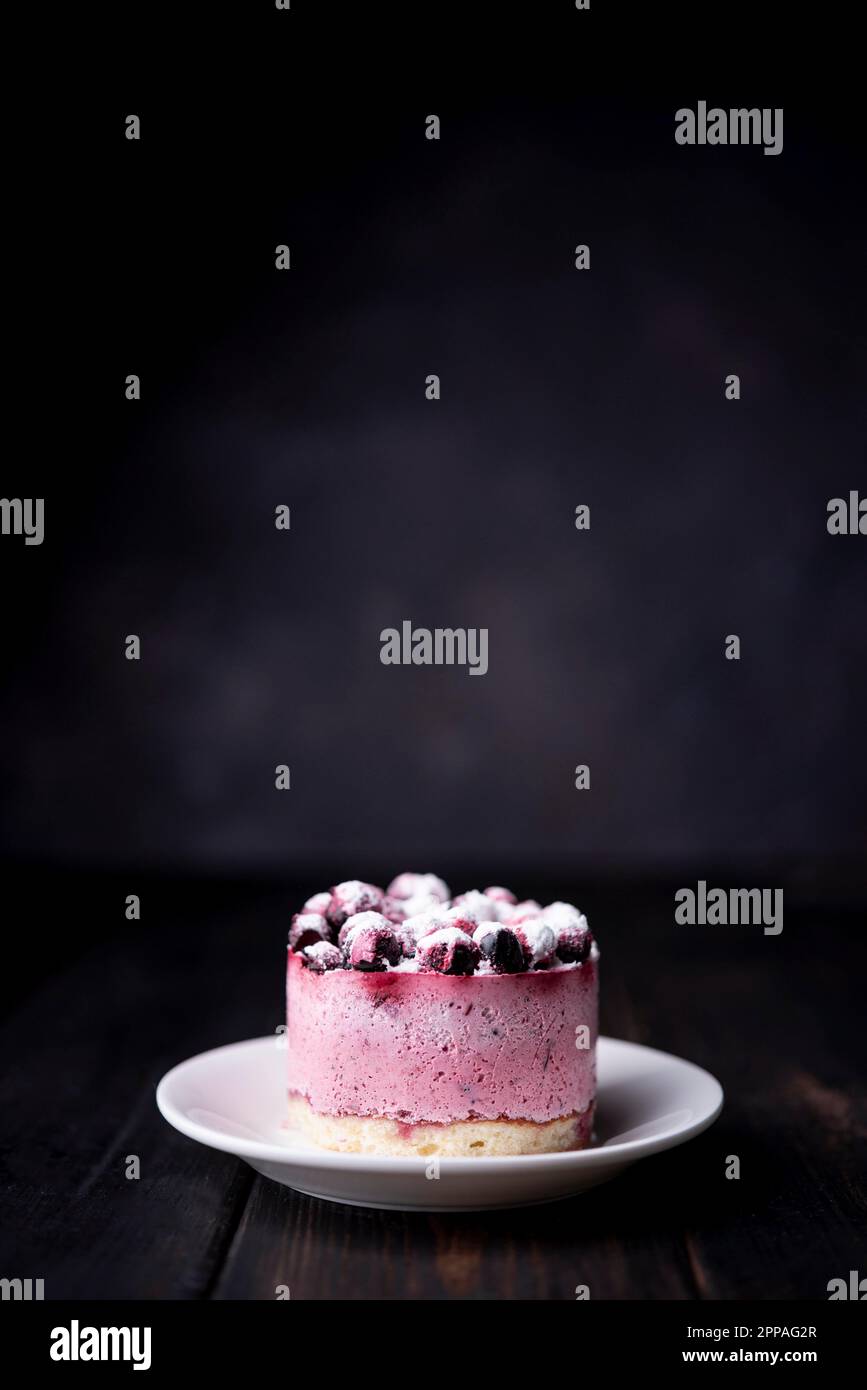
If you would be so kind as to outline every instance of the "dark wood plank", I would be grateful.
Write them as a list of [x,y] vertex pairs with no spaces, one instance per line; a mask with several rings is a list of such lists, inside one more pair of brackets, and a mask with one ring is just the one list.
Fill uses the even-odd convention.
[[[0,1158],[4,1183],[0,1254],[3,1268],[33,1270],[33,1277],[46,1277],[46,1297],[203,1297],[210,1290],[252,1183],[253,1173],[237,1160],[188,1142],[168,1127],[155,1108],[154,1088],[162,1072],[191,1053],[244,1032],[263,1032],[279,1022],[279,987],[261,989],[257,980],[259,962],[242,949],[227,953],[213,944],[230,920],[216,895],[203,910],[181,887],[152,885],[143,895],[143,923],[126,923],[111,939],[59,974],[50,974],[0,1029],[0,1048],[18,1064],[5,1070],[0,1085],[0,1108],[6,1121]],[[138,1155],[142,1174],[136,1181],[126,1178],[126,1156]]]
[[[601,884],[580,893],[602,940],[603,1024],[607,1032],[685,1055],[717,1072],[728,1092],[722,1120],[696,1142],[638,1165],[619,1180],[567,1202],[515,1211],[442,1215],[382,1212],[318,1202],[261,1179],[242,1163],[189,1142],[166,1126],[154,1108],[153,1086],[166,1066],[208,1046],[274,1030],[282,1017],[282,968],[287,912],[311,888],[152,881],[143,886],[144,921],[109,930],[100,922],[97,945],[77,958],[53,952],[49,904],[31,914],[46,969],[30,971],[28,994],[0,1028],[3,1056],[17,1059],[0,1080],[3,1198],[0,1259],[5,1270],[45,1278],[47,1297],[273,1299],[280,1284],[296,1299],[574,1299],[576,1284],[588,1284],[592,1298],[822,1298],[828,1280],[860,1266],[865,1210],[861,1183],[864,1123],[859,961],[862,957],[860,918],[841,906],[818,921],[813,911],[790,911],[779,939],[741,929],[675,927],[670,885]],[[133,1152],[141,1157],[141,1180],[127,1181],[123,1161]],[[729,1154],[741,1157],[742,1179],[725,1180]],[[570,895],[569,884],[539,885],[545,896]]]
[[295,1299],[453,1299],[575,1299],[576,1284],[587,1284],[593,1298],[690,1298],[695,1294],[692,1276],[670,1228],[653,1207],[653,1179],[634,1172],[609,1187],[566,1202],[509,1211],[462,1214],[395,1213],[337,1206],[257,1182],[215,1292],[217,1298],[273,1298],[278,1284],[288,1285]]

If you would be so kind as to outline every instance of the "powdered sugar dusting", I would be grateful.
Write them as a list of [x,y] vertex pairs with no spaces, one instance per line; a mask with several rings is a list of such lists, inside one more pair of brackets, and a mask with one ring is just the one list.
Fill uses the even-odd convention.
[[[448,886],[435,874],[406,871],[394,877],[386,890],[360,880],[346,880],[307,899],[303,912],[294,917],[289,945],[309,968],[373,969],[381,973],[435,971],[445,974],[493,974],[508,970],[578,970],[586,960],[596,962],[600,955],[585,916],[574,904],[558,900],[543,907],[536,899],[518,899],[510,889],[500,886],[467,890],[451,898]],[[332,945],[340,954],[339,964],[332,952],[319,949],[319,943]],[[515,937],[520,944],[523,958],[517,957]],[[312,954],[304,948],[317,945]]]

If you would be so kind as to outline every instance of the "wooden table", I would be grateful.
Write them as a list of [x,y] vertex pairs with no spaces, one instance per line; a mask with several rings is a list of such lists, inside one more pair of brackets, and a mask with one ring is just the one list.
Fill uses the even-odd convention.
[[[320,882],[278,885],[30,872],[11,875],[10,896],[23,954],[2,985],[10,1012],[3,1027],[0,1273],[45,1279],[45,1298],[274,1299],[277,1285],[288,1285],[293,1299],[573,1299],[576,1284],[588,1284],[593,1299],[825,1299],[828,1281],[864,1266],[863,1136],[864,912],[853,902],[821,908],[787,889],[785,929],[777,938],[748,927],[675,926],[672,883],[616,881],[571,886],[601,940],[604,1032],[687,1056],[719,1075],[728,1096],[721,1120],[695,1142],[639,1164],[621,1179],[569,1201],[536,1208],[477,1214],[407,1214],[341,1207],[301,1196],[258,1177],[243,1162],[197,1145],[172,1130],[155,1110],[154,1086],[168,1066],[206,1047],[274,1031],[282,1019],[283,957],[289,911]],[[526,877],[514,886],[541,896],[570,895],[570,884]],[[141,894],[142,921],[126,922],[123,902],[130,891]],[[727,1158],[740,1156],[741,1179],[726,1179]],[[140,1178],[125,1176],[131,1155],[140,1158]]]

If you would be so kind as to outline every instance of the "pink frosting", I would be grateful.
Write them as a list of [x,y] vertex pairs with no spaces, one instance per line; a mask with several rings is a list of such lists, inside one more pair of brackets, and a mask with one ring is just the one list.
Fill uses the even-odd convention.
[[[290,951],[287,981],[288,1090],[304,1096],[321,1113],[388,1117],[407,1124],[505,1118],[543,1122],[586,1109],[595,1098],[598,968],[596,960],[509,975],[481,974],[461,977],[397,970],[370,973],[340,969],[316,974]],[[582,1024],[589,1027],[590,1048],[576,1047],[576,1031]]]

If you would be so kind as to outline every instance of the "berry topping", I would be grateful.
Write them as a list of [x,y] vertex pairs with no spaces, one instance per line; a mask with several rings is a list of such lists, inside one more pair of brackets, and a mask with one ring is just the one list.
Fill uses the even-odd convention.
[[408,918],[400,924],[400,932],[412,941],[414,955],[416,945],[421,938],[449,925],[443,913],[426,912]]
[[384,899],[380,910],[387,919],[395,923],[402,923],[408,915],[406,909],[406,902],[387,896]]
[[303,911],[308,912],[312,912],[325,916],[331,904],[332,896],[331,891],[324,891],[315,894],[305,902]]
[[480,959],[480,949],[470,935],[454,926],[432,932],[418,941],[416,954],[421,969],[452,975],[471,975]]
[[404,872],[391,881],[387,894],[375,885],[352,879],[307,899],[303,910],[292,918],[289,936],[290,949],[302,956],[306,967],[323,972],[341,964],[365,971],[432,971],[452,975],[472,974],[480,965],[483,973],[511,974],[526,970],[584,963],[593,951],[594,939],[584,915],[571,903],[556,901],[543,907],[533,899],[517,902],[509,889],[499,886],[467,891],[450,900],[448,886],[434,874]]
[[406,917],[416,916],[425,913],[434,913],[443,911],[447,905],[434,895],[427,893],[419,893],[400,901]]
[[441,914],[441,926],[445,928],[455,928],[472,937],[477,928],[481,923],[472,908],[454,907],[447,910]]
[[541,905],[536,900],[526,900],[519,903],[514,904],[510,915],[507,920],[513,925],[523,921],[537,918],[540,914],[542,910]]
[[486,895],[474,890],[455,897],[452,912],[458,909],[464,909],[477,923],[496,920],[496,913],[494,901]]
[[585,920],[583,916],[575,906],[569,903],[557,901],[544,907],[540,915],[541,919],[557,931],[565,927],[576,927],[581,925]]
[[415,898],[421,895],[433,897],[440,903],[447,903],[450,897],[450,890],[443,880],[431,873],[404,872],[398,875],[389,885],[387,890],[388,896],[399,899]]
[[512,905],[516,903],[515,895],[509,890],[503,887],[497,886],[487,887],[484,891],[485,895],[494,901]]
[[326,914],[332,925],[340,928],[348,917],[370,910],[380,911],[384,897],[382,890],[374,885],[355,880],[341,882],[332,889],[331,902]]
[[393,923],[392,928],[395,936],[400,946],[403,958],[411,958],[415,956],[416,952],[416,934],[411,930],[407,930],[404,923]]
[[342,967],[343,963],[342,953],[338,947],[329,941],[319,941],[305,947],[302,952],[302,961],[308,968],[316,972],[323,972]]
[[388,920],[373,912],[359,915],[366,917],[379,917],[379,924],[366,922],[355,926],[347,935],[345,947],[349,965],[354,969],[364,971],[385,971],[388,965],[396,965],[402,957],[401,944]]
[[365,911],[349,917],[341,927],[338,933],[337,944],[344,950],[348,949],[353,934],[358,930],[364,927],[392,929],[393,924],[378,911]]
[[558,936],[557,956],[564,963],[583,963],[589,955],[593,942],[592,934],[585,921],[584,927],[565,928],[561,930]]
[[554,957],[557,947],[557,937],[553,929],[538,918],[524,920],[518,925],[512,924],[523,949],[527,966],[536,967],[547,965]]
[[323,915],[307,911],[295,915],[292,919],[289,934],[289,946],[297,952],[302,952],[304,948],[317,942],[329,941],[331,935],[330,926]]
[[544,908],[540,920],[552,927],[557,937],[557,954],[560,960],[565,963],[582,962],[587,958],[592,944],[592,937],[586,918],[574,905],[563,902],[555,902]]
[[484,923],[478,927],[472,938],[479,947],[482,955],[496,973],[519,973],[525,969],[524,951],[521,942],[515,932],[504,926],[494,923]]

